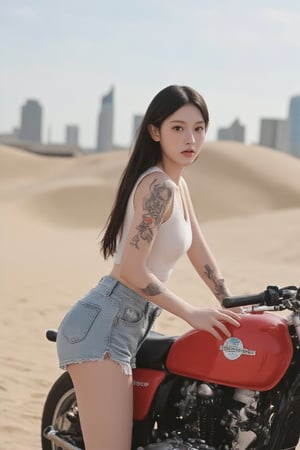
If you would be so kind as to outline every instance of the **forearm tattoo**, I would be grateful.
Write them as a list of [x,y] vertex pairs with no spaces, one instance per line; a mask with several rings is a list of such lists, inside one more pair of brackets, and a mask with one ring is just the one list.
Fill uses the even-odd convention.
[[226,295],[226,292],[224,284],[224,279],[218,279],[215,274],[213,269],[207,264],[204,266],[205,270],[204,274],[208,277],[208,279],[212,281],[214,288],[214,292],[216,297],[217,297],[221,302]]
[[153,231],[154,227],[158,227],[162,221],[165,212],[172,194],[171,188],[167,187],[165,183],[159,183],[156,178],[150,185],[150,194],[144,198],[143,203],[143,209],[145,212],[142,217],[142,221],[137,227],[137,234],[132,238],[131,243],[135,248],[139,249],[139,244],[140,240],[144,240],[150,244],[153,238]]
[[155,296],[160,294],[163,292],[163,288],[159,285],[152,282],[153,283],[149,283],[146,287],[141,289],[143,293],[147,296]]

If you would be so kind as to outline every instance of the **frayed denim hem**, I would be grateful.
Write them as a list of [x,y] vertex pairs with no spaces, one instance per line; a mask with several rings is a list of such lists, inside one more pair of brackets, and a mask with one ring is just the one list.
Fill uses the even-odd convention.
[[60,367],[63,370],[67,370],[67,367],[72,364],[81,364],[87,362],[94,362],[101,361],[110,360],[117,364],[121,367],[122,372],[124,375],[131,376],[132,374],[132,368],[136,368],[134,363],[133,367],[128,363],[112,358],[109,352],[107,350],[102,357],[86,357],[83,359],[74,360],[70,361],[66,361],[61,364]]

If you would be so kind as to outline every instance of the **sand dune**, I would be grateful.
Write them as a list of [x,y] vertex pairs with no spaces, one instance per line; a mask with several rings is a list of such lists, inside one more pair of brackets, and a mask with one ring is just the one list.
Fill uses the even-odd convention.
[[[44,400],[53,381],[60,375],[54,346],[44,339],[45,328],[57,326],[62,316],[72,303],[87,291],[109,268],[111,263],[103,261],[98,252],[98,234],[107,217],[119,177],[128,157],[128,152],[115,152],[99,155],[79,156],[75,158],[55,158],[39,156],[8,147],[0,147],[0,200],[1,228],[0,288],[2,311],[0,318],[1,363],[0,394],[2,413],[0,424],[0,450],[40,449],[39,435],[40,419]],[[190,186],[197,213],[208,241],[234,294],[238,294],[261,291],[268,284],[300,284],[300,262],[299,227],[300,219],[300,160],[263,148],[232,143],[207,143],[197,163],[186,170],[185,176]],[[195,304],[217,304],[212,295],[198,278],[184,256],[180,261],[168,284],[178,294]],[[169,334],[177,334],[187,329],[187,324],[165,312],[159,319],[157,329]]]
[[[3,179],[2,198],[11,199],[18,202],[25,212],[32,213],[44,220],[50,221],[54,224],[74,226],[99,227],[109,212],[113,200],[117,182],[128,158],[128,152],[118,151],[103,155],[92,155],[73,158],[45,158],[9,148],[2,148],[0,155],[1,178]],[[269,149],[232,143],[207,143],[196,165],[186,170],[186,178],[189,183],[197,212],[202,221],[224,218],[230,216],[255,214],[275,209],[293,208],[300,205],[300,185],[298,178],[300,167],[300,160],[282,154]]]
[[300,206],[300,185],[299,180],[300,160],[270,149],[254,146],[247,146],[237,143],[217,142],[219,143],[207,143],[199,159],[198,163],[187,170],[187,177],[195,202],[196,209],[201,220],[218,219],[230,216],[255,214],[276,209],[292,208]]

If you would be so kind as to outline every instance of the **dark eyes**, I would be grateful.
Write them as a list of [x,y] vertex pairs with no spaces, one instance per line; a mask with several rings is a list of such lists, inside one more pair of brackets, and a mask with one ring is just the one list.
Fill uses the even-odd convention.
[[[174,125],[173,130],[178,131],[183,131],[183,127],[181,126],[175,126]],[[204,128],[203,126],[199,126],[195,128],[195,131],[197,132],[201,132],[205,129]]]

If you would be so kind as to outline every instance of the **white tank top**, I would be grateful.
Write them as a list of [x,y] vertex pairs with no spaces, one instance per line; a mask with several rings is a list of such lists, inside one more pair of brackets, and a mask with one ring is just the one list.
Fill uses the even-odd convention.
[[[192,233],[189,215],[186,207],[186,219],[184,215],[178,199],[179,192],[175,191],[174,195],[172,212],[168,220],[160,225],[147,262],[148,269],[161,281],[166,281],[171,274],[176,263],[180,256],[187,252],[190,247],[192,240]],[[134,196],[137,186],[146,175],[163,170],[157,167],[151,167],[139,177],[135,185],[129,198],[123,226],[123,232],[117,243],[116,252],[114,258],[114,264],[120,264],[124,247],[134,215]],[[180,177],[179,186],[185,183],[184,179]]]

